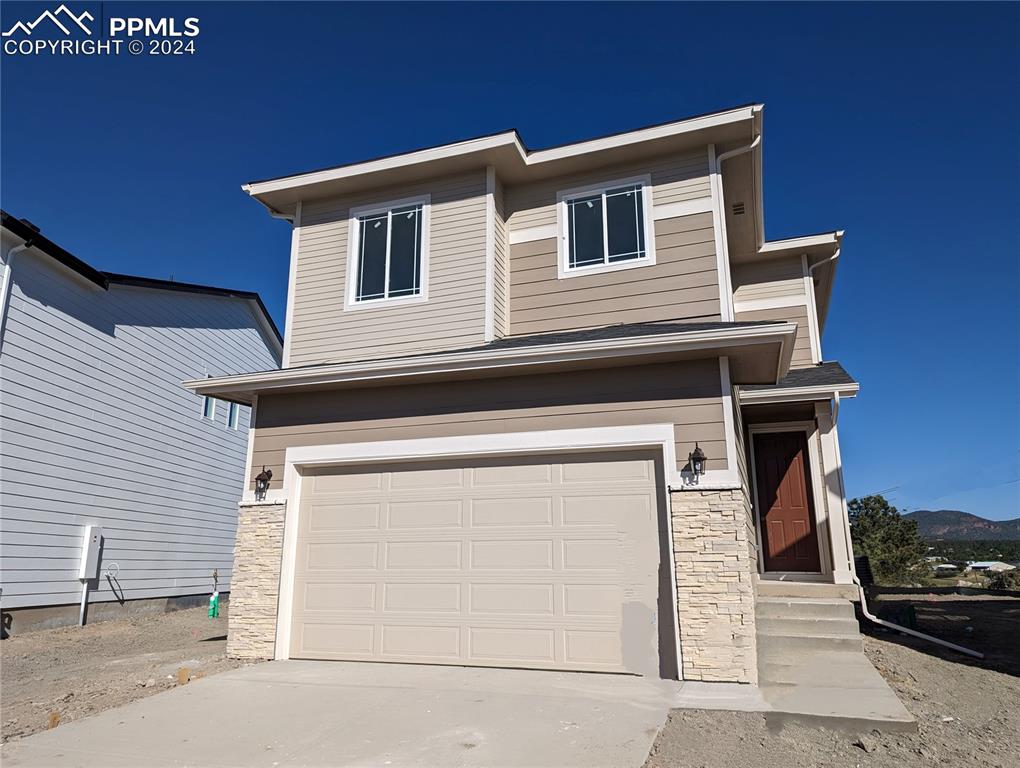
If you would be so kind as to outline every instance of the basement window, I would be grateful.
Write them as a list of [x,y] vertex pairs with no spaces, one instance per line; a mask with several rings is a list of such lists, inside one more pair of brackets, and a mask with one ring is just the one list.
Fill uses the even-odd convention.
[[650,182],[648,176],[636,179],[625,179],[596,186],[560,192],[558,196],[558,211],[560,238],[559,277],[565,277],[602,272],[654,264],[654,249],[650,210]]
[[421,301],[425,299],[427,275],[429,197],[394,202],[380,206],[351,210],[349,252],[351,254],[346,308],[351,309],[383,303],[389,304]]

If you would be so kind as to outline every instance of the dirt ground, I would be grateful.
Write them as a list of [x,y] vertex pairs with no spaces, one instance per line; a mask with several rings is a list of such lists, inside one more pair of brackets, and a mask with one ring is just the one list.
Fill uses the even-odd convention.
[[985,653],[987,659],[980,661],[902,635],[876,632],[865,638],[865,652],[919,723],[917,734],[871,732],[866,734],[851,734],[791,723],[776,729],[762,714],[698,711],[674,711],[657,739],[645,768],[746,768],[750,766],[901,768],[908,766],[945,766],[955,768],[1015,768],[1020,759],[1020,599],[994,597],[930,596],[885,596],[878,602],[881,609],[901,610],[913,604],[918,629]]
[[178,669],[186,667],[191,677],[212,675],[244,664],[225,657],[228,606],[222,606],[220,618],[209,619],[206,607],[156,615],[27,633],[0,641],[0,741],[14,740],[47,728],[51,713],[57,712],[61,723],[76,720],[176,686]]

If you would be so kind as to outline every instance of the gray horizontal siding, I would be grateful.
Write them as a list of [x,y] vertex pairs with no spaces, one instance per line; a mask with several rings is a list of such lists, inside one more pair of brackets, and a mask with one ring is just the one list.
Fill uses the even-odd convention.
[[[211,591],[213,568],[219,571],[221,589],[229,589],[237,501],[243,487],[249,413],[242,407],[237,431],[226,427],[228,405],[218,402],[215,422],[201,420],[202,399],[181,388],[182,379],[272,369],[278,364],[249,303],[245,300],[116,286],[104,291],[30,250],[15,257],[12,289],[0,356],[0,509],[0,571],[4,607],[37,606],[76,602],[81,594],[77,573],[83,525],[96,524],[104,528],[103,567],[116,562],[120,569],[117,589],[128,599]],[[90,594],[91,602],[116,599],[111,586],[104,577]]]

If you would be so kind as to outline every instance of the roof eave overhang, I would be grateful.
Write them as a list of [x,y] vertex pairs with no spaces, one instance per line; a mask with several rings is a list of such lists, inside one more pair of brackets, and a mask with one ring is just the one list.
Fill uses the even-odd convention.
[[528,150],[515,130],[347,165],[243,184],[241,189],[260,202],[273,214],[285,217],[292,215],[297,200],[316,198],[355,191],[363,188],[384,186],[412,176],[434,176],[461,171],[468,167],[494,166],[498,174],[513,181],[567,171],[579,161],[588,162],[595,153],[606,153],[606,162],[613,162],[613,153],[625,153],[645,144],[651,148],[688,141],[693,145],[737,137],[727,135],[739,125],[749,121],[760,127],[761,105],[754,104],[655,126],[541,150]]
[[739,400],[742,405],[771,404],[825,400],[831,399],[837,394],[842,398],[853,398],[859,393],[859,384],[824,385],[807,387],[777,387],[773,389],[739,390]]
[[317,366],[185,381],[182,386],[198,394],[250,405],[257,394],[327,387],[341,388],[411,383],[417,380],[468,378],[480,375],[518,375],[569,363],[618,364],[628,358],[667,359],[671,355],[694,352],[734,356],[763,345],[778,346],[775,356],[775,381],[780,379],[788,372],[797,326],[793,322],[782,322],[758,326],[722,330],[689,332],[632,338],[563,343],[524,348],[478,350],[402,358],[392,360]]

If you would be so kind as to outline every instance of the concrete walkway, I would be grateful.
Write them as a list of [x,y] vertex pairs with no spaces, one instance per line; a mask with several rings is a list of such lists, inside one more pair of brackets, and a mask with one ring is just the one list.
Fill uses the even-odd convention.
[[227,672],[3,746],[0,756],[5,768],[17,766],[243,766],[271,768],[289,766],[529,766],[602,766],[622,768],[642,766],[671,705],[677,704],[678,683],[630,676],[390,664],[291,661],[268,663]]

